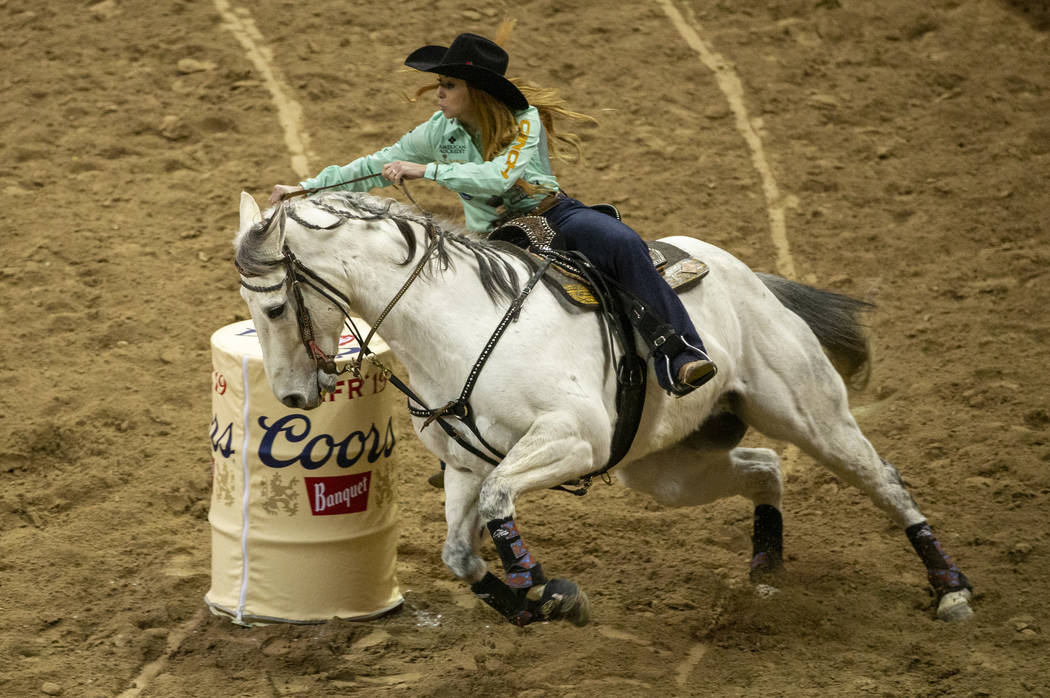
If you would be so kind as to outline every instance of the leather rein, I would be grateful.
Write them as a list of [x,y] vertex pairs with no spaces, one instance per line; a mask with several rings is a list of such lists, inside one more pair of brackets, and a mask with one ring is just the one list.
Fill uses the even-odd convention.
[[[383,321],[420,275],[440,243],[442,233],[427,216],[425,224],[427,234],[438,236],[426,249],[408,278],[386,306],[363,339],[349,312],[350,301],[344,294],[299,260],[285,243],[280,258],[261,262],[268,266],[284,266],[285,276],[280,282],[266,286],[253,285],[244,280],[245,272],[240,269],[240,285],[252,292],[273,292],[287,285],[295,299],[297,324],[301,342],[317,369],[336,376],[348,372],[355,377],[360,377],[362,362],[366,358],[381,370],[383,374],[408,400],[408,409],[413,416],[425,419],[421,430],[436,421],[449,436],[470,453],[492,465],[498,465],[506,455],[485,441],[476,425],[469,399],[483,367],[510,323],[517,320],[525,300],[550,266],[550,259],[541,265],[511,303],[471,370],[459,397],[436,409],[430,409],[408,385],[381,363],[368,345]],[[344,316],[346,324],[360,348],[358,355],[341,370],[336,369],[335,356],[326,353],[316,343],[313,323],[302,296],[301,285],[307,286],[336,306]],[[476,447],[446,421],[445,416],[455,417],[463,423],[487,452]]]

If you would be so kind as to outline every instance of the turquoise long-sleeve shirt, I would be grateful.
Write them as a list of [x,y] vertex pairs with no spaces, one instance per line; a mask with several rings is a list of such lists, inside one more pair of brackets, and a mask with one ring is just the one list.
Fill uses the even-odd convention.
[[[438,110],[430,119],[407,133],[396,143],[372,154],[360,157],[345,166],[328,166],[316,176],[299,183],[306,189],[324,187],[379,172],[384,164],[400,160],[426,165],[425,177],[459,194],[464,210],[466,226],[470,231],[485,232],[502,213],[500,206],[519,214],[530,210],[549,192],[557,191],[559,187],[550,163],[546,137],[537,109],[531,106],[515,114],[519,124],[518,136],[508,147],[491,160],[486,161],[465,127],[456,119],[448,119]],[[392,183],[378,174],[371,178],[334,188],[359,191],[388,186]],[[516,184],[522,179],[543,192],[529,197]]]

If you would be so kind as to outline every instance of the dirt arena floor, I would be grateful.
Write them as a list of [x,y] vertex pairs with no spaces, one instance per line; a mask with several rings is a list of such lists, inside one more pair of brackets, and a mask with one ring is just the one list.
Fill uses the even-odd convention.
[[[169,2],[0,0],[0,290],[0,696],[415,696],[1050,696],[1050,598],[1040,585],[1050,576],[1050,356],[1050,116],[1050,11],[1039,0],[768,0],[764,2],[559,0],[398,2],[173,0]],[[434,109],[403,100],[422,78],[399,67],[408,50],[468,31],[491,33],[504,14],[518,18],[510,71],[559,88],[577,109],[599,116],[601,127],[585,129],[586,161],[559,169],[566,189],[587,201],[613,200],[645,237],[690,233],[728,249],[752,266],[879,303],[869,322],[876,356],[872,386],[854,399],[857,420],[882,454],[898,466],[943,542],[976,586],[973,621],[950,626],[934,620],[922,568],[905,538],[870,503],[793,449],[786,449],[785,534],[790,575],[777,596],[759,599],[746,583],[751,507],[739,498],[697,510],[667,510],[620,486],[598,485],[583,499],[549,491],[523,497],[517,520],[548,571],[578,580],[591,595],[595,620],[583,629],[555,623],[514,629],[472,598],[439,561],[444,533],[442,495],[424,482],[435,464],[399,417],[401,536],[398,569],[406,604],[381,620],[244,629],[206,612],[202,599],[210,584],[210,333],[246,315],[230,254],[241,190],[263,199],[274,183],[297,181],[290,154],[299,146],[311,172],[388,144]],[[231,16],[249,28],[301,112],[302,143],[289,143],[267,82],[231,29]],[[458,215],[454,196],[419,183],[415,196],[441,215]],[[726,96],[737,76],[745,119]]]

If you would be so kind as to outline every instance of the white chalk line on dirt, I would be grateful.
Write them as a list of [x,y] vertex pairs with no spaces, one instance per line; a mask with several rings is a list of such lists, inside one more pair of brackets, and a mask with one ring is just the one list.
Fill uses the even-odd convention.
[[[788,279],[796,279],[796,271],[786,230],[785,199],[781,195],[767,158],[760,135],[756,132],[744,103],[744,90],[742,81],[726,60],[712,48],[711,44],[700,36],[702,28],[691,9],[687,7],[688,20],[679,12],[672,0],[657,0],[672,23],[686,42],[699,56],[702,63],[714,74],[718,87],[723,93],[733,114],[736,127],[749,149],[753,166],[760,175],[767,211],[772,242],[776,251],[776,272]],[[783,467],[785,472],[790,471],[800,455],[799,448],[788,443],[783,454]]]
[[744,90],[741,80],[726,60],[711,47],[699,34],[700,26],[694,16],[686,20],[674,5],[672,0],[657,0],[675,27],[689,46],[699,55],[701,61],[714,75],[718,86],[723,93],[734,116],[736,127],[749,149],[753,166],[760,175],[770,226],[772,241],[777,254],[776,263],[777,273],[792,280],[796,275],[794,262],[790,252],[785,220],[785,205],[765,154],[761,138],[753,126],[744,103]]
[[[760,175],[766,205],[771,237],[776,253],[776,270],[782,276],[791,279],[796,277],[795,265],[790,250],[786,226],[785,201],[781,195],[764,150],[762,139],[753,126],[744,102],[744,90],[742,81],[725,59],[712,48],[711,44],[700,36],[701,27],[690,9],[686,8],[690,16],[688,22],[673,4],[673,0],[657,0],[672,23],[686,42],[699,56],[702,63],[714,74],[716,82],[726,99],[733,114],[736,127],[749,149],[753,166]],[[676,668],[676,682],[681,687],[685,687],[691,675],[708,651],[708,644],[698,643],[691,648],[689,654]],[[782,466],[785,472],[790,470],[800,455],[799,448],[788,443],[782,457]]]
[[691,647],[687,656],[678,666],[675,673],[675,679],[678,686],[683,688],[687,685],[690,675],[708,651],[708,645],[705,643],[698,643]]
[[167,665],[170,658],[179,648],[187,636],[201,623],[205,611],[201,608],[193,617],[169,633],[164,653],[155,660],[146,664],[132,683],[131,687],[119,694],[117,698],[137,698],[153,679],[160,674]]
[[303,127],[303,110],[300,104],[293,98],[281,71],[274,64],[272,52],[266,45],[248,10],[244,8],[232,9],[227,0],[214,0],[215,5],[224,22],[222,26],[232,33],[245,50],[245,54],[261,77],[264,85],[270,93],[278,114],[278,121],[283,130],[285,143],[291,157],[291,168],[299,177],[307,178],[311,173],[309,164],[312,154],[309,150],[309,138]]

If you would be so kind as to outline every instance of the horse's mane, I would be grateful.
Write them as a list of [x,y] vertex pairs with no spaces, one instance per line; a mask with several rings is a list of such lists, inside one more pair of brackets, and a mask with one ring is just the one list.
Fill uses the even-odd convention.
[[[437,243],[424,275],[436,266],[441,272],[455,267],[451,250],[460,249],[473,255],[483,287],[493,303],[500,298],[512,299],[521,291],[520,267],[513,261],[523,261],[528,269],[535,271],[539,264],[535,257],[508,243],[478,239],[467,235],[463,229],[444,222],[439,223],[395,201],[353,192],[336,192],[321,196],[291,201],[274,209],[270,216],[255,224],[235,240],[235,263],[244,276],[261,275],[273,270],[275,260],[267,256],[265,244],[277,230],[283,231],[288,217],[307,229],[330,230],[351,221],[391,220],[400,230],[407,248],[406,258],[398,264],[406,267],[415,257],[419,242],[412,224],[422,227],[425,246]],[[316,209],[332,216],[337,220],[329,225],[321,225],[302,216],[303,209]]]

